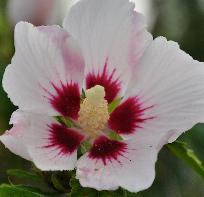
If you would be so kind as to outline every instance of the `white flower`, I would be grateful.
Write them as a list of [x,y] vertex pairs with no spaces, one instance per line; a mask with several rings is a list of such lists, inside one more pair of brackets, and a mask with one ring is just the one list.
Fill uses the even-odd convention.
[[[3,80],[3,86],[11,100],[19,109],[12,117],[11,122],[13,128],[0,137],[1,141],[14,153],[34,162],[36,166],[42,170],[72,170],[76,168],[77,177],[82,186],[94,188],[98,190],[114,190],[120,186],[130,191],[135,192],[148,188],[153,182],[155,175],[155,164],[159,150],[165,144],[173,141],[183,132],[189,129],[195,124],[204,120],[204,64],[194,60],[188,55],[179,49],[177,44],[160,37],[153,40],[151,35],[146,31],[143,17],[134,10],[134,5],[126,0],[80,0],[70,11],[64,21],[62,30],[59,26],[35,27],[30,24],[22,22],[17,25],[15,31],[15,45],[16,51],[11,63],[6,69]],[[91,149],[77,160],[77,149],[84,140],[88,140],[92,145]],[[122,97],[121,103],[111,112],[109,104]],[[122,140],[115,140],[109,137],[110,130],[121,136]],[[71,127],[55,119],[56,115],[65,122],[69,120]]]

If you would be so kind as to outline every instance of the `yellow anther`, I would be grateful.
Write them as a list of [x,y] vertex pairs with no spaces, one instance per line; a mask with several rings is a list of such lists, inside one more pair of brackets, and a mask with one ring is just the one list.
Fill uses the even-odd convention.
[[86,97],[80,107],[79,117],[78,122],[81,127],[92,136],[96,136],[98,132],[103,130],[104,129],[109,118],[108,108],[108,104],[106,100],[104,99],[105,95],[105,91],[103,87],[98,85],[88,90],[85,93]]

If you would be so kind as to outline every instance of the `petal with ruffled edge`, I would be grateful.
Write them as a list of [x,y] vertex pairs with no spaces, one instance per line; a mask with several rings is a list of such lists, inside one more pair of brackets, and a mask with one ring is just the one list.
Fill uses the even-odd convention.
[[15,45],[16,51],[11,64],[6,69],[3,80],[3,87],[14,104],[18,106],[22,110],[31,112],[40,113],[51,115],[59,115],[68,116],[75,119],[77,116],[76,112],[78,112],[80,104],[80,93],[79,93],[83,78],[83,74],[84,62],[81,56],[79,49],[71,37],[63,30],[59,26],[45,27],[35,27],[28,23],[20,22],[15,29]]
[[142,106],[147,109],[143,111],[143,117],[155,117],[140,124],[140,127],[135,128],[135,138],[143,136],[145,138],[155,138],[155,142],[157,140],[160,147],[166,143],[174,141],[181,134],[192,127],[197,123],[204,121],[204,64],[192,59],[189,55],[182,51],[176,43],[171,41],[168,41],[164,38],[160,37],[155,39],[146,51],[136,69],[130,85],[126,93],[127,97],[137,96]]
[[28,151],[33,161],[38,168],[45,171],[50,170],[73,170],[75,166],[77,159],[77,150],[81,142],[84,140],[85,136],[76,129],[72,128],[68,128],[65,126],[59,123],[52,118],[43,116],[37,116],[29,115],[29,119],[31,119],[31,124],[29,129],[25,135],[25,143],[28,149]]
[[145,24],[143,16],[134,11],[134,4],[126,0],[82,0],[75,4],[71,9],[64,21],[64,27],[78,42],[81,47],[86,64],[85,72],[87,77],[85,82],[88,89],[96,85],[101,85],[105,87],[106,93],[106,98],[110,103],[122,89],[122,95],[131,76],[131,67],[136,65],[145,48],[152,39],[151,35],[145,31]]
[[77,177],[83,187],[89,187],[94,188],[98,190],[115,190],[120,186],[132,192],[137,192],[145,189],[151,186],[155,176],[155,164],[157,157],[158,150],[155,149],[151,144],[152,143],[143,144],[137,140],[133,141],[118,141],[110,140],[103,136],[96,139],[90,152],[80,158],[77,163]]
[[[8,138],[7,133],[0,137],[0,139],[11,151],[32,161],[39,169],[47,171],[50,170],[73,170],[75,166],[77,159],[77,150],[81,142],[84,140],[85,136],[75,129],[69,128],[57,122],[54,118],[45,116],[22,112],[17,112],[15,120],[19,120],[14,122],[13,121],[14,126],[12,130],[12,137]],[[18,130],[15,129],[18,128]],[[29,157],[26,156],[29,155]]]
[[25,121],[23,117],[22,117],[17,111],[13,113],[10,122],[10,124],[13,124],[13,127],[9,130],[5,132],[1,137],[0,135],[0,140],[9,150],[15,154],[20,156],[25,159],[30,160],[31,160],[31,158],[23,141],[24,134],[27,130],[29,127],[29,123]]

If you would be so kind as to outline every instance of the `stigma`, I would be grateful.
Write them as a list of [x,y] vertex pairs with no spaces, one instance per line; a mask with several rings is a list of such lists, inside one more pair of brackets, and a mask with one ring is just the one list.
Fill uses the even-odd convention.
[[108,103],[105,99],[105,88],[99,85],[97,85],[92,88],[88,89],[85,93],[86,98],[83,101],[80,106],[79,116],[78,123],[83,130],[88,133],[90,137],[95,137],[101,132],[105,129],[107,122],[109,118],[108,107]]

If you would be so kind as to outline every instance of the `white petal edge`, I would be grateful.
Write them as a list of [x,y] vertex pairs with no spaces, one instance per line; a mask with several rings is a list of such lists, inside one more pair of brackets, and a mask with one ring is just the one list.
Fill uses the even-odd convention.
[[13,113],[10,122],[10,124],[13,124],[13,126],[10,130],[6,131],[3,135],[0,136],[0,140],[5,146],[7,148],[12,152],[17,155],[18,155],[27,160],[31,160],[31,158],[28,152],[23,140],[24,134],[28,128],[29,126],[28,122],[24,121],[24,119],[21,115],[20,117],[17,111]]
[[18,110],[18,111],[14,113],[11,120],[14,125],[12,129],[8,132],[1,136],[0,139],[10,151],[22,157],[31,161],[40,169],[44,171],[65,170],[73,170],[75,167],[77,159],[77,150],[69,154],[59,154],[60,151],[57,146],[45,147],[50,144],[50,137],[49,126],[58,122],[54,118],[42,115],[34,114],[23,112]]
[[147,49],[144,54],[136,69],[130,85],[125,96],[138,96],[145,107],[151,107],[143,113],[144,117],[154,117],[154,118],[146,121],[135,131],[135,138],[143,133],[144,135],[152,137],[158,142],[159,146],[161,146],[169,142],[173,142],[185,131],[189,130],[197,123],[204,122],[204,64],[195,60],[179,48],[178,44],[172,41],[167,41],[163,36],[155,39]]
[[152,145],[148,144],[145,145],[137,142],[129,141],[122,141],[128,144],[128,153],[117,159],[121,162],[116,161],[108,162],[105,166],[102,161],[98,160],[90,159],[88,153],[80,158],[77,163],[77,179],[79,179],[80,183],[83,187],[89,187],[94,188],[100,191],[103,190],[115,190],[121,187],[131,192],[138,192],[143,190],[151,186],[154,180],[155,176],[155,163],[157,159],[158,150],[155,149]]
[[30,122],[30,126],[29,130],[25,133],[24,142],[33,161],[36,166],[40,169],[44,171],[51,171],[60,170],[58,171],[67,170],[73,170],[75,167],[77,159],[77,149],[73,152],[69,154],[60,154],[60,149],[56,146],[47,147],[45,146],[49,146],[50,142],[49,140],[50,138],[49,125],[55,124],[59,124],[54,118],[41,115],[27,114],[27,118]]
[[[25,22],[21,22],[16,25],[15,32],[15,45],[16,51],[11,63],[6,69],[3,79],[3,86],[12,102],[22,110],[35,113],[40,113],[53,116],[60,114],[49,104],[48,98],[51,94],[55,95],[55,90],[51,83],[56,84],[54,85],[60,87],[61,83],[65,84],[71,82],[75,82],[81,85],[83,78],[83,70],[84,66],[83,61],[80,69],[79,67],[79,59],[75,58],[78,62],[74,62],[74,57],[71,55],[77,54],[76,50],[73,39],[64,31],[59,27],[56,26],[48,27],[45,32],[46,26],[43,32],[40,27],[35,27],[31,24]],[[64,52],[66,48],[70,51],[69,58],[68,56],[68,52]]]
[[146,25],[144,21],[144,17],[140,14],[134,11],[134,4],[129,2],[128,0],[81,0],[72,7],[65,18],[63,25],[66,30],[73,36],[80,46],[86,63],[85,73],[94,72],[92,71],[102,73],[105,63],[107,62],[109,76],[115,69],[114,79],[119,78],[122,83],[121,85],[122,90],[121,94],[123,94],[131,75],[131,67],[137,63],[143,52],[146,47],[152,39],[152,37],[145,29]]

